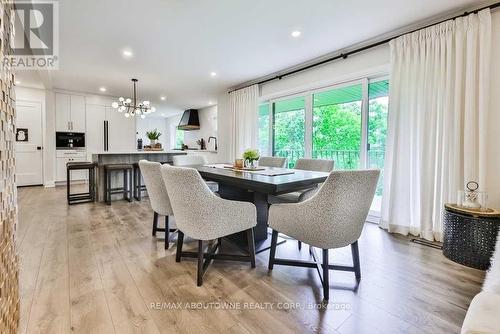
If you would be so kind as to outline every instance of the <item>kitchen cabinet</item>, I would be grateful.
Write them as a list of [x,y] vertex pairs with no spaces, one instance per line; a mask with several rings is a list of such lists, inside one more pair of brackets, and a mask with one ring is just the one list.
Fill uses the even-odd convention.
[[92,153],[105,151],[104,123],[107,121],[108,137],[108,151],[128,151],[137,149],[135,141],[136,135],[135,117],[127,118],[121,113],[109,106],[87,104],[86,109],[87,114],[86,125],[87,130],[86,133],[87,149],[89,160]]
[[[86,152],[83,150],[56,150],[56,182],[66,182],[66,164],[69,162],[80,162],[87,161]],[[71,178],[72,181],[82,181],[88,179],[88,171],[72,171]]]
[[85,98],[84,96],[61,93],[55,93],[55,102],[56,124],[56,131],[68,132],[85,132],[86,125]]

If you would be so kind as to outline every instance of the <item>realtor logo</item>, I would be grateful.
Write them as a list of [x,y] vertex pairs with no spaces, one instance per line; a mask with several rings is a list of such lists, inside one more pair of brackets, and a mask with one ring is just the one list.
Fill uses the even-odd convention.
[[58,42],[59,38],[58,29],[58,2],[47,0],[39,1],[15,0],[14,7],[11,17],[14,21],[14,26],[15,36],[11,41],[11,45],[13,52],[13,56],[4,56],[4,64],[6,62],[17,70],[37,70],[42,69],[51,70],[58,69]]

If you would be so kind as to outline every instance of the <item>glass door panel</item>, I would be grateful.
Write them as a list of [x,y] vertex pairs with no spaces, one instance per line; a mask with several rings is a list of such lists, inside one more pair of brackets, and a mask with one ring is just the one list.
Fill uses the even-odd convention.
[[317,93],[313,95],[313,123],[312,158],[317,159],[329,159],[335,161],[335,169],[358,169],[360,163],[361,131],[362,97],[362,84],[356,84],[349,86],[335,89],[328,91]]
[[298,97],[290,99],[279,101],[273,103],[273,156],[287,157],[289,168],[293,168],[298,158],[304,157],[305,133],[305,97]]
[[269,122],[269,103],[264,103],[259,106],[258,117],[258,141],[259,151],[262,156],[270,156],[269,147],[269,133],[270,129]]
[[383,176],[387,130],[387,124],[389,92],[389,80],[381,80],[383,81],[370,82],[368,87],[369,95],[368,122],[368,127],[367,168],[373,168],[380,169],[381,173],[378,184],[374,200],[371,209],[375,215],[380,216],[383,185]]

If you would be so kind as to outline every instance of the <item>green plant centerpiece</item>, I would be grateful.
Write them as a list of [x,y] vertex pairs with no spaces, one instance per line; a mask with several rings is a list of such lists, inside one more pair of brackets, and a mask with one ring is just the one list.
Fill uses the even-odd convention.
[[161,135],[161,132],[158,131],[158,129],[153,129],[155,130],[148,131],[147,130],[146,135],[150,141],[151,146],[154,147],[157,143],[157,141]]
[[242,156],[245,161],[245,167],[250,168],[255,168],[255,161],[259,160],[260,156],[259,155],[259,151],[256,149],[248,149],[243,152],[243,156]]

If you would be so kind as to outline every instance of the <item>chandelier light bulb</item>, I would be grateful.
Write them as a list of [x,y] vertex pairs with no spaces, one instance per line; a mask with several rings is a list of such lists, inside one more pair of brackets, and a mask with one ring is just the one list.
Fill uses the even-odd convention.
[[144,100],[143,105],[148,107],[150,105],[150,101],[145,101]]
[[135,108],[135,113],[139,115],[141,114],[141,111],[138,107],[136,110]]
[[129,104],[133,101],[129,98],[127,98],[125,101],[125,103]]
[[119,105],[118,102],[113,102],[112,105],[113,108],[116,109],[117,109]]
[[110,105],[115,109],[117,109],[121,114],[123,111],[126,118],[137,115],[144,119],[146,115],[152,112],[154,112],[157,110],[155,108],[150,106],[151,104],[150,100],[145,100],[137,104],[138,97],[137,96],[137,91],[136,87],[138,80],[136,79],[132,79],[133,85],[133,97],[129,98],[119,97],[118,102],[114,102]]
[[128,112],[124,114],[127,119],[130,115]]
[[140,116],[142,118],[140,119],[145,119],[146,116],[144,114]]
[[122,97],[120,97],[119,100],[119,102],[123,102],[125,99]]

